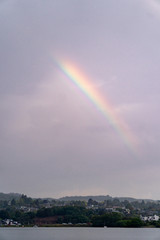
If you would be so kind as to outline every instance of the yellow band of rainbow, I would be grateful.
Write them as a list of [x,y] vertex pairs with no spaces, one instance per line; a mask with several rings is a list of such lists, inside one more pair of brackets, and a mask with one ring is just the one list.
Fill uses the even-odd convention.
[[87,77],[76,67],[72,64],[67,62],[67,63],[62,62],[58,64],[62,72],[80,89],[85,95],[95,106],[105,117],[109,123],[116,131],[120,136],[125,144],[132,152],[135,156],[136,151],[135,146],[135,141],[134,137],[126,124],[121,121],[120,118],[117,117],[113,108],[110,103],[106,101],[103,97],[101,93],[92,85]]

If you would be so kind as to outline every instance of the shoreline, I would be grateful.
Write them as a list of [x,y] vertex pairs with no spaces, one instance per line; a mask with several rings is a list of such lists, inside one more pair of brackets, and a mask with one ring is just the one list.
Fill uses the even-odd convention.
[[75,225],[71,225],[55,224],[51,224],[45,225],[46,224],[42,225],[29,225],[15,226],[11,225],[13,226],[0,226],[0,228],[93,228],[110,229],[128,229],[133,228],[137,229],[144,228],[158,228],[160,227],[156,227],[152,225],[139,227],[105,227],[107,226],[101,227],[97,227],[86,225],[80,225],[80,224]]

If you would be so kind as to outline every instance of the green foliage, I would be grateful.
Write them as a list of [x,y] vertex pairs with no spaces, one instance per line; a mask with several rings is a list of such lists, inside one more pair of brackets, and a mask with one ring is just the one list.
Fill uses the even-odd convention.
[[43,208],[39,210],[38,209],[36,216],[42,218],[47,217],[51,217],[55,216],[58,217],[57,223],[63,223],[61,222],[70,223],[74,223],[72,224],[79,223],[84,223],[89,222],[89,218],[87,215],[87,211],[84,207],[72,206],[66,206],[62,207],[45,208]]
[[136,228],[144,226],[143,225],[143,223],[140,218],[136,217],[132,218],[127,221],[127,227],[136,227]]
[[14,198],[13,198],[11,202],[11,206],[15,206],[16,204],[16,202]]
[[117,213],[109,213],[111,214],[107,214],[100,216],[94,216],[92,219],[92,225],[95,227],[101,227],[105,226],[110,227],[140,227],[144,225],[144,223],[139,219],[141,218],[135,217],[127,219],[124,218],[121,214]]
[[1,210],[0,213],[0,218],[2,219],[6,219],[10,217],[9,212],[6,210]]
[[119,213],[110,213],[100,216],[94,216],[92,219],[92,223],[94,227],[101,227],[106,226],[111,227],[115,227],[117,226],[117,222],[121,220],[122,220],[122,215]]
[[[152,222],[146,223],[142,222],[138,216],[140,215],[142,210],[142,215],[153,215],[152,214],[160,215],[160,201],[155,202],[146,200],[140,201],[130,201],[126,199],[121,200],[117,198],[109,198],[101,202],[96,201],[95,199],[89,198],[86,202],[75,199],[66,201],[50,199],[33,199],[23,194],[14,198],[12,194],[10,200],[5,200],[7,199],[0,200],[0,219],[12,219],[23,224],[34,224],[36,218],[46,218],[48,217],[53,218],[56,224],[69,223],[77,224],[78,223],[92,223],[93,226],[98,227],[102,227],[105,225],[109,227],[138,227],[152,225],[156,227],[160,227],[160,222]],[[106,213],[108,208],[110,210],[116,209],[117,212]]]
[[153,225],[158,228],[160,228],[160,221],[156,221],[158,222],[154,222]]
[[13,193],[4,194],[6,193],[0,193],[0,201],[7,201],[7,202],[12,200],[13,199],[17,200],[18,199],[21,197],[21,194]]
[[22,195],[18,201],[17,200],[17,204],[20,206],[24,206],[22,205],[28,206],[33,203],[33,202],[32,198],[25,196],[27,195],[22,194]]
[[117,220],[116,227],[128,227],[128,220],[119,220],[118,222]]

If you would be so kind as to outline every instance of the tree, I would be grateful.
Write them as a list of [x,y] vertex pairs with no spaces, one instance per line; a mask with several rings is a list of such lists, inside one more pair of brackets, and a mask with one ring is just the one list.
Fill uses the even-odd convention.
[[13,198],[11,202],[11,206],[15,206],[16,204],[16,202],[14,198]]
[[140,218],[136,217],[132,217],[134,218],[129,219],[127,225],[129,227],[137,227],[135,228],[143,226],[143,223]]
[[0,218],[5,219],[9,218],[10,217],[8,211],[6,210],[1,210],[0,213]]
[[110,213],[100,216],[94,216],[92,219],[92,225],[95,227],[101,227],[106,226],[111,227],[115,227],[117,226],[117,222],[121,220],[122,220],[122,215],[119,213]]

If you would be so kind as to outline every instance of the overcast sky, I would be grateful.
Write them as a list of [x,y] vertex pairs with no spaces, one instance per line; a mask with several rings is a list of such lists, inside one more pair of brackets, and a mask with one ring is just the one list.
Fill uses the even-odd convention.
[[[160,0],[0,0],[0,140],[0,191],[24,193],[32,197],[59,197],[69,195],[97,195],[126,196],[144,198],[160,199],[159,183],[160,179],[160,51]],[[84,93],[63,72],[59,65],[62,61],[69,62],[76,66],[79,72],[83,73],[98,94],[109,103],[114,113],[129,128],[132,135],[135,140],[133,144],[134,151],[130,150],[121,136],[104,115]]]

